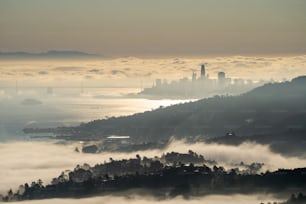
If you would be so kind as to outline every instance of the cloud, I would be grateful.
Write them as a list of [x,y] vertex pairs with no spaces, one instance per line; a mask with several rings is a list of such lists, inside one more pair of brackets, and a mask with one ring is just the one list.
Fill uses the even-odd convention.
[[109,72],[113,75],[126,75],[125,71],[123,71],[119,69],[114,69]]
[[84,69],[83,67],[68,66],[59,66],[61,67],[56,67],[52,69],[55,71],[65,71],[63,72],[69,71],[67,72],[76,71],[80,71]]
[[25,76],[33,76],[33,73],[26,72],[22,74]]
[[[156,78],[166,79],[169,81],[176,80],[185,77],[191,78],[191,72],[195,70],[199,77],[200,69],[200,64],[205,63],[207,71],[211,78],[217,78],[217,72],[224,71],[227,77],[236,78],[252,79],[257,81],[262,79],[269,80],[272,78],[276,80],[289,79],[305,74],[306,59],[306,55],[299,55],[301,56],[263,57],[236,56],[226,57],[184,58],[169,58],[143,59],[130,57],[126,58],[84,61],[60,61],[56,62],[46,61],[35,61],[31,62],[17,61],[12,61],[0,62],[2,81],[9,85],[17,80],[21,81],[29,86],[40,86],[41,84],[48,83],[46,86],[55,86],[59,85],[59,80],[72,86],[79,85],[81,80],[85,83],[89,83],[93,86],[114,86],[113,79],[119,79],[115,84],[121,87],[132,87],[139,86],[139,80],[143,80],[143,87],[150,87]],[[43,78],[37,77],[37,73],[46,76]],[[35,80],[30,80],[29,76],[38,78]],[[84,77],[87,75],[93,76],[95,80],[89,77]],[[69,75],[62,74],[69,73]]]
[[95,69],[91,69],[87,72],[96,73],[102,72],[100,71],[102,70]]
[[[225,195],[223,196],[219,195],[215,195],[202,197],[192,198],[187,200],[180,197],[177,197],[173,199],[160,200],[156,200],[155,198],[149,196],[141,195],[143,196],[136,195],[132,192],[128,192],[125,194],[130,193],[126,196],[104,196],[87,198],[79,199],[51,199],[43,200],[23,201],[22,204],[51,204],[55,203],[68,204],[74,204],[78,203],[91,204],[101,203],[102,204],[106,203],[127,204],[177,204],[177,203],[184,204],[201,204],[205,203],[210,204],[253,204],[258,204],[262,202],[275,201],[280,201],[272,195]],[[18,204],[21,202],[17,202]]]
[[5,72],[2,74],[7,75],[16,75],[12,72]]
[[271,151],[269,145],[262,145],[254,143],[244,143],[238,146],[223,145],[217,144],[209,144],[203,143],[187,144],[183,141],[175,141],[168,146],[169,150],[172,150],[182,152],[188,148],[203,155],[209,159],[216,160],[219,164],[223,165],[227,165],[231,166],[231,164],[239,163],[242,161],[248,163],[257,162],[266,164],[265,165],[263,170],[275,170],[279,168],[293,168],[302,167],[306,165],[306,160],[294,157],[288,157],[275,153]]
[[185,64],[186,63],[183,59],[177,58],[175,58],[173,62],[173,64]]
[[85,79],[94,79],[94,77],[89,75],[84,76]]
[[127,153],[113,153],[104,152],[100,154],[85,154],[74,152],[74,148],[81,145],[77,143],[59,144],[48,142],[16,142],[0,143],[0,156],[1,154],[0,173],[1,182],[0,185],[0,193],[4,192],[10,188],[16,189],[22,183],[36,181],[41,178],[46,184],[50,182],[52,178],[57,177],[63,170],[72,170],[78,164],[82,164],[87,163],[91,165],[108,161],[111,156],[113,159],[132,158],[137,154],[149,157],[159,156],[166,152],[174,151],[186,153],[188,150],[192,150],[203,155],[205,158],[215,160],[221,165],[230,166],[234,163],[239,163],[242,161],[246,163],[257,162],[261,162],[265,163],[263,170],[269,169],[274,170],[280,168],[292,168],[305,166],[306,160],[293,157],[288,158],[270,151],[269,147],[263,145],[247,143],[237,146],[231,146],[212,144],[199,143],[193,144],[187,144],[183,141],[173,141],[166,149],[162,150],[157,149],[153,150],[142,151]]
[[39,71],[38,74],[41,75],[47,75],[49,73],[46,71]]

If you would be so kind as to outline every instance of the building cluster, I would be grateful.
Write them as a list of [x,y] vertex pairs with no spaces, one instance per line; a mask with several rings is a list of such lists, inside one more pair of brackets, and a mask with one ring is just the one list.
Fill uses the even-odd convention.
[[[207,74],[205,64],[202,64],[200,70],[200,77],[197,77],[197,73],[196,72],[192,72],[191,82],[187,77],[185,77],[178,80],[180,81],[173,81],[172,83],[192,82],[194,83],[198,82],[209,83],[214,83],[220,85],[226,86],[233,85],[251,85],[256,82],[253,82],[252,80],[248,79],[249,80],[239,79],[234,79],[226,77],[226,73],[222,71],[218,72],[217,75],[217,79],[213,79],[209,78],[209,75]],[[154,84],[153,87],[157,87],[165,85],[169,85],[168,81],[165,79],[156,79]],[[265,81],[259,81],[261,82],[257,82],[258,83],[262,83]]]
[[200,68],[200,75],[198,78],[196,72],[193,72],[192,75],[191,80],[186,77],[180,79],[169,83],[166,79],[156,79],[154,85],[150,88],[145,88],[140,94],[148,95],[178,97],[207,97],[212,95],[227,94],[233,95],[242,93],[252,89],[265,83],[265,81],[255,82],[251,80],[238,79],[234,79],[227,77],[225,72],[221,71],[217,73],[217,79],[209,78],[209,75],[207,74],[205,64],[202,64]]

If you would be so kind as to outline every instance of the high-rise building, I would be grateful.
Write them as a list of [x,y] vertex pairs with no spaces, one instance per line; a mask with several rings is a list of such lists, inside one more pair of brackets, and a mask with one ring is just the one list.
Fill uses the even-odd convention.
[[244,85],[244,80],[242,79],[234,79],[234,85],[238,85],[239,86]]
[[221,81],[225,79],[225,73],[223,72],[218,72],[218,80]]
[[157,87],[162,85],[162,80],[160,79],[156,79],[156,85]]
[[205,78],[206,73],[205,72],[205,64],[202,64],[201,67],[201,78]]
[[195,72],[193,72],[192,75],[192,81],[196,81],[196,78],[197,76]]

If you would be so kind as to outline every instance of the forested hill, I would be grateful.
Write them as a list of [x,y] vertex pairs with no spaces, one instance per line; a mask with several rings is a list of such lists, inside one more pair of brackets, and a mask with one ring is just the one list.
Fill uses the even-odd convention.
[[204,137],[215,137],[225,135],[227,132],[232,131],[241,136],[287,134],[288,130],[296,134],[301,134],[306,132],[306,76],[302,76],[294,79],[290,82],[267,84],[239,96],[217,96],[210,98],[188,103],[175,105],[168,107],[142,113],[126,116],[93,121],[79,126],[73,129],[75,137],[83,136],[96,137],[102,137],[110,135],[129,135],[133,139],[140,141],[152,141],[167,140],[170,136],[174,135],[178,137],[191,137],[200,135]]

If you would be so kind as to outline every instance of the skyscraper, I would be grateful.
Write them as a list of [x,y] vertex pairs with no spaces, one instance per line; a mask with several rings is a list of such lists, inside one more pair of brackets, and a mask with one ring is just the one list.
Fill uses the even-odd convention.
[[201,78],[205,78],[205,64],[202,64],[201,67]]
[[156,87],[163,85],[162,84],[162,80],[160,79],[156,79],[156,83],[155,81],[156,85],[155,83]]
[[194,71],[192,74],[192,81],[196,81],[196,73]]
[[229,79],[226,78],[226,76],[225,72],[218,72],[218,83],[221,85],[228,85],[230,83]]
[[225,79],[225,73],[223,72],[218,72],[218,80],[221,81]]

